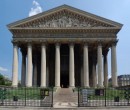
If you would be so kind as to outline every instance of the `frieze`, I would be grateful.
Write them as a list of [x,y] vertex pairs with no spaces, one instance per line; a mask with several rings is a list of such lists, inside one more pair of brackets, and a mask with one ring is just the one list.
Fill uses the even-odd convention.
[[15,41],[17,40],[17,43],[28,43],[26,44],[31,43],[35,43],[33,42],[37,43],[35,42],[39,43],[43,43],[42,41],[47,41],[45,42],[44,43],[46,43],[53,42],[53,43],[68,42],[69,43],[70,42],[74,42],[72,43],[76,42],[80,42],[81,43],[82,42],[83,43],[87,42],[85,43],[89,42],[87,43],[94,42],[95,42],[99,44],[98,40],[99,42],[99,40],[104,42],[101,43],[107,42],[111,41],[109,42],[116,41],[116,39],[114,38],[107,39],[103,38],[97,39],[96,37],[95,39],[91,38],[86,38],[88,39],[83,38],[79,39],[75,38],[56,38],[48,39],[42,38],[32,39],[31,42],[26,42],[31,40],[28,38],[16,38],[14,39],[12,40]]
[[95,34],[93,33],[79,34],[31,34],[27,33],[29,34],[25,33],[27,34],[16,34],[12,37],[15,38],[116,38],[118,37],[114,34],[110,33],[109,34],[103,33],[97,34],[99,33]]

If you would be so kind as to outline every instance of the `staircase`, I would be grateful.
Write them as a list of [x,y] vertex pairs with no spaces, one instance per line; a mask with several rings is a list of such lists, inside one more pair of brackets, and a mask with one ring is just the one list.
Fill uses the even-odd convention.
[[55,94],[54,95],[54,102],[77,102],[78,101],[78,97],[77,92],[73,92],[71,88],[59,88]]

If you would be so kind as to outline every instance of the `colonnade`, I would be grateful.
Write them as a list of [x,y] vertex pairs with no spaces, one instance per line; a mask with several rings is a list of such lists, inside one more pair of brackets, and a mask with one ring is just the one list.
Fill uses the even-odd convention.
[[[100,42],[97,47],[97,74],[95,74],[96,72],[96,68],[95,70],[96,64],[94,60],[91,60],[94,62],[92,67],[93,79],[93,86],[96,87],[96,86],[101,87],[108,86],[108,67],[107,54],[108,53],[103,51],[102,45]],[[35,72],[35,69],[38,67],[34,64],[32,67],[32,45],[33,44],[29,43],[27,45],[27,67],[26,64],[26,53],[25,55],[22,51],[22,61],[21,84],[26,86],[27,87],[31,87],[33,86],[33,80],[35,80],[32,76],[33,76],[33,68]],[[89,59],[88,55],[89,47],[88,43],[84,43],[83,48],[83,86],[86,87],[90,87],[89,80]],[[69,87],[75,87],[75,73],[74,48],[74,43],[70,43],[69,46]],[[47,75],[46,54],[46,46],[48,46],[44,43],[42,43],[41,46],[41,79],[40,86],[43,87],[47,87],[46,79]],[[12,85],[13,87],[17,87],[18,85],[18,45],[17,43],[13,43],[13,60],[12,79]],[[111,46],[111,66],[112,80],[112,84],[114,87],[118,86],[117,81],[117,67],[116,48],[116,43],[113,43]],[[60,67],[61,69],[60,60],[60,45],[63,45],[59,43],[56,43],[55,46],[55,87],[60,87]],[[98,79],[97,77],[98,75]],[[104,75],[104,79],[103,77]],[[35,82],[37,81],[34,81]]]

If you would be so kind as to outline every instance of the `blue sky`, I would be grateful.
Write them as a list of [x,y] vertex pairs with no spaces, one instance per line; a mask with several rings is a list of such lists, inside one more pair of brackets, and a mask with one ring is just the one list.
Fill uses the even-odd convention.
[[[35,13],[35,11],[45,11],[58,6],[65,4],[69,5],[94,14],[120,23],[124,25],[123,26],[122,30],[118,33],[118,37],[119,41],[117,45],[117,56],[118,70],[118,74],[130,74],[130,0],[34,0],[39,3],[40,4],[35,4],[36,6],[33,5],[33,0],[1,0],[0,5],[0,31],[0,73],[2,73],[11,77],[12,73],[12,55],[13,57],[12,48],[12,42],[11,44],[12,35],[8,30],[6,26],[8,24],[21,19],[28,17],[31,10]],[[110,51],[109,54],[109,59],[108,57],[109,65],[109,75],[111,72],[111,64],[110,66],[111,61],[110,56]],[[21,61],[21,54],[19,51],[19,73],[20,75]],[[38,10],[34,9],[38,8]]]

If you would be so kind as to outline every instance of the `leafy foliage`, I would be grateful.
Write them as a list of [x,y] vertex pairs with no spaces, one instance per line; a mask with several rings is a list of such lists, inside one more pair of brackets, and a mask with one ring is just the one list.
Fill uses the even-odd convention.
[[1,73],[0,75],[0,85],[5,85],[5,79],[3,75]]
[[0,85],[11,86],[11,81],[0,73]]

